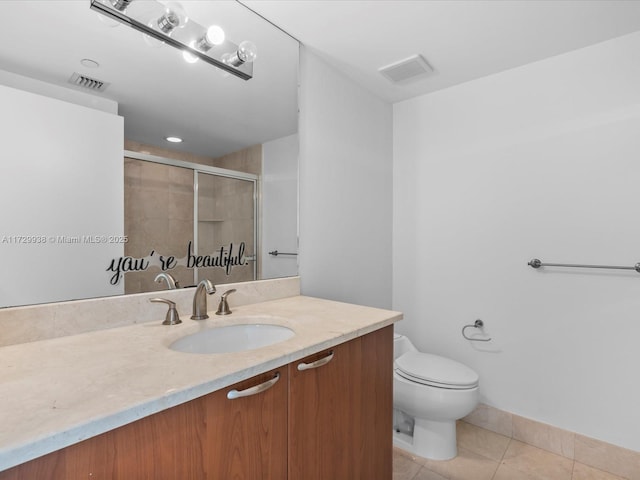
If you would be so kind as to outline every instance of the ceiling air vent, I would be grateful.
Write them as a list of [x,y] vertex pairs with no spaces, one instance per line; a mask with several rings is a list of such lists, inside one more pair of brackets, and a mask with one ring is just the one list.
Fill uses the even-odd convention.
[[393,83],[404,83],[430,75],[435,71],[433,69],[421,55],[415,55],[408,58],[384,67],[380,68],[379,72]]
[[69,78],[68,82],[79,87],[94,91],[102,92],[108,87],[109,83],[86,76],[76,72]]

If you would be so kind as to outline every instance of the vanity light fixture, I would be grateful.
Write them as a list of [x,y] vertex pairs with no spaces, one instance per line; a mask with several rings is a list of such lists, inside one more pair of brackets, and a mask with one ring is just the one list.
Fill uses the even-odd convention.
[[176,2],[162,3],[155,0],[90,0],[90,8],[108,17],[133,28],[153,39],[181,50],[186,61],[193,63],[199,59],[247,81],[253,77],[253,62],[257,56],[257,51],[253,42],[245,41],[238,45],[226,39],[223,29],[216,25],[205,27],[189,18],[183,8]]

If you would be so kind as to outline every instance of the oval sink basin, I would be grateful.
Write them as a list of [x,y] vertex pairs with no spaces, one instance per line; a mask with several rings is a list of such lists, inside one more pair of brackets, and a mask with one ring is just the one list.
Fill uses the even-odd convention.
[[250,323],[252,324],[240,324],[211,328],[180,338],[169,345],[170,349],[181,352],[206,354],[217,353],[229,353],[256,349],[271,345],[288,339],[294,336],[294,331],[286,327],[272,324]]

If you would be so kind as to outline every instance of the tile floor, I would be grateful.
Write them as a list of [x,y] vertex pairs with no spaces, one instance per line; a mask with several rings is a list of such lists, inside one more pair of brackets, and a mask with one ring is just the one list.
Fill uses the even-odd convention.
[[458,457],[448,461],[433,461],[414,456],[400,449],[394,447],[393,472],[393,480],[624,480],[623,478],[590,467],[570,459],[464,422],[458,422],[457,428],[458,442]]

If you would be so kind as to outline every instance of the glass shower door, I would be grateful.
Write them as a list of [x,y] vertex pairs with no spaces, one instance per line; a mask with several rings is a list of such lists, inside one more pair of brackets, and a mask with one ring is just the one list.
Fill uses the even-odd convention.
[[196,198],[193,206],[195,215],[193,257],[196,284],[203,279],[209,279],[215,284],[256,280],[256,260],[257,226],[256,203],[256,181],[200,172],[196,172]]

